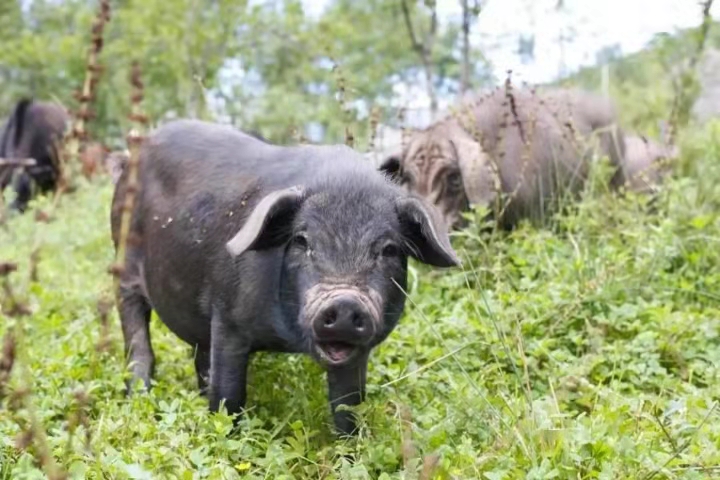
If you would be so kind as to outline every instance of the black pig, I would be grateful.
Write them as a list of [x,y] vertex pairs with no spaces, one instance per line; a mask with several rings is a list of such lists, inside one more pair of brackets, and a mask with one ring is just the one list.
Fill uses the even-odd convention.
[[[9,207],[24,213],[33,194],[33,182],[43,194],[56,189],[59,172],[58,160],[59,156],[58,146],[71,119],[67,111],[57,103],[36,101],[32,99],[21,99],[16,105],[12,114],[6,124],[0,140],[0,157],[18,160],[31,158],[37,161],[35,165],[23,169],[16,177],[13,186],[17,196]],[[11,182],[11,168],[0,172],[0,195]]]
[[[404,308],[408,255],[437,267],[459,265],[442,221],[433,208],[394,185],[359,154],[344,146],[272,146],[230,127],[192,120],[178,120],[159,128],[141,149],[140,188],[134,211],[125,270],[121,278],[119,312],[133,376],[149,388],[155,362],[148,327],[151,308],[176,335],[196,348],[195,365],[200,389],[208,389],[210,409],[217,412],[222,400],[230,413],[240,412],[246,401],[246,370],[250,354],[260,350],[308,353],[327,369],[330,404],[338,431],[350,435],[356,426],[348,411],[335,411],[339,404],[355,405],[363,401],[368,353],[392,332]],[[113,240],[117,248],[128,171],[126,166],[117,183],[111,220]]]

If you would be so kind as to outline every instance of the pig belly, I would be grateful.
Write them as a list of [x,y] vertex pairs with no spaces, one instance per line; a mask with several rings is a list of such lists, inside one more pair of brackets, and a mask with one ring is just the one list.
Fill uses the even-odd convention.
[[210,320],[192,312],[188,311],[179,311],[175,308],[163,308],[167,305],[154,306],[153,307],[161,321],[167,326],[170,331],[182,340],[192,346],[197,346],[202,349],[209,349],[210,343]]
[[172,275],[164,275],[160,272],[149,270],[147,274],[147,291],[150,303],[162,322],[176,335],[185,342],[193,346],[197,345],[201,348],[205,349],[209,348],[210,341],[210,316],[202,312],[199,300],[200,292],[185,288],[182,282]]

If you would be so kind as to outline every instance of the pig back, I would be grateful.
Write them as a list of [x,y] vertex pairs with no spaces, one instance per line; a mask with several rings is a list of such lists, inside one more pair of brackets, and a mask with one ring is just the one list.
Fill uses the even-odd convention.
[[574,191],[579,190],[588,168],[580,159],[578,147],[556,114],[537,95],[525,90],[516,90],[512,92],[513,102],[509,102],[504,89],[498,89],[476,104],[474,113],[483,149],[490,154],[498,169],[502,191],[513,196],[513,200],[508,204],[505,214],[506,221],[511,224],[524,217],[537,218],[541,217],[548,203],[567,189]]

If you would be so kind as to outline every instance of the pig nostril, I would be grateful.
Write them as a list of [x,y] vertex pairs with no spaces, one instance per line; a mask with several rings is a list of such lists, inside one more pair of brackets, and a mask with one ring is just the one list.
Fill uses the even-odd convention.
[[354,314],[352,317],[352,323],[355,328],[359,330],[363,330],[365,325],[362,316],[358,314]]
[[326,312],[323,319],[323,322],[326,327],[330,327],[334,325],[336,322],[337,318],[337,314],[335,310],[331,310],[331,311]]

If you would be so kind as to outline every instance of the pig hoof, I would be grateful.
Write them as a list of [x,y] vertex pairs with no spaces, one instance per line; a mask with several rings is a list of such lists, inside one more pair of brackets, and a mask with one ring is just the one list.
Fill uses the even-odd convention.
[[343,417],[335,419],[335,430],[338,437],[343,438],[352,438],[356,436],[359,430],[355,421],[353,417],[349,415],[344,415]]
[[[146,380],[136,378],[126,381],[125,395],[128,397],[132,395],[135,390],[139,390],[146,393],[150,391],[151,387],[150,380]],[[139,384],[139,387],[135,386]]]

